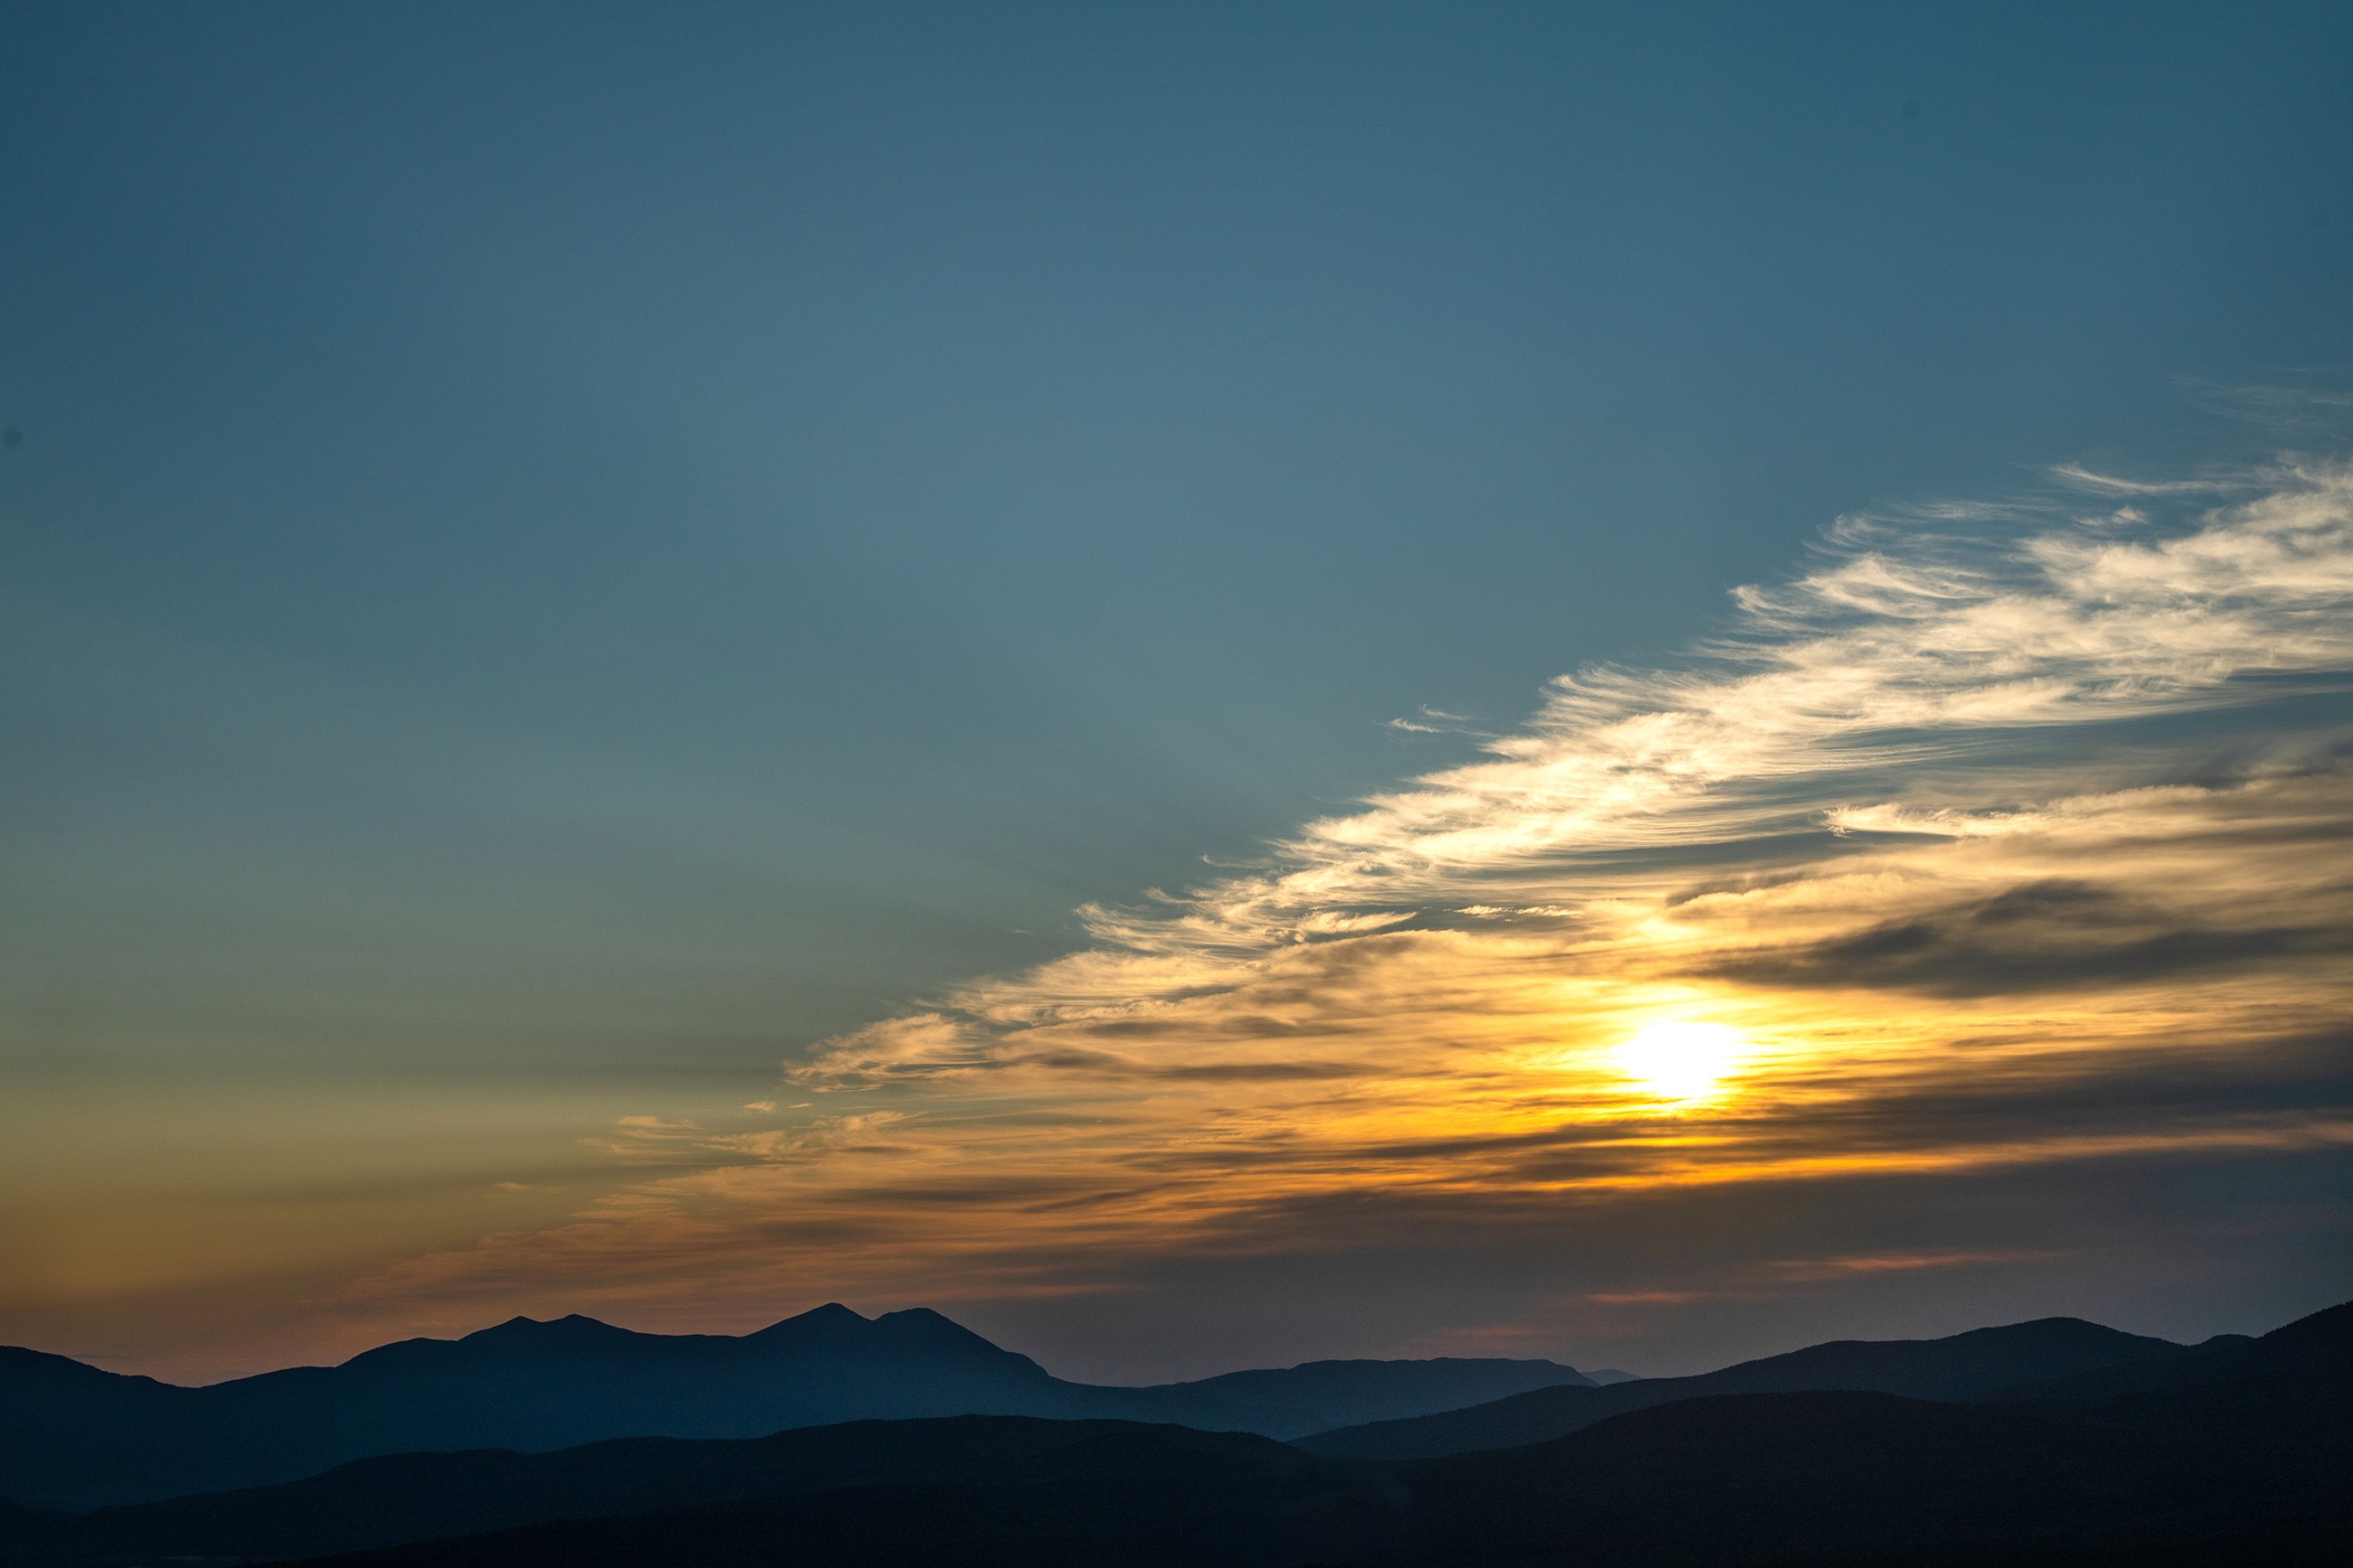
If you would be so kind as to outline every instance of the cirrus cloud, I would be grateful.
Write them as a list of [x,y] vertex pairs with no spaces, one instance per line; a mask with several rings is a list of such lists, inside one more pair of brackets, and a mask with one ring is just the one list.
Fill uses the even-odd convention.
[[[1918,1179],[2131,1161],[2340,1158],[2353,1140],[2344,1023],[2353,996],[2353,806],[2345,763],[2353,655],[2353,468],[2288,462],[2195,483],[2115,481],[2071,468],[2050,499],[1839,522],[1807,571],[1782,584],[1740,590],[1725,632],[1672,669],[1590,668],[1556,680],[1525,726],[1481,742],[1481,755],[1305,826],[1254,864],[1184,892],[1085,912],[1086,946],[831,1040],[786,1074],[811,1102],[789,1129],[707,1135],[663,1121],[627,1131],[706,1165],[638,1185],[561,1226],[416,1260],[359,1286],[353,1300],[537,1289],[649,1300],[773,1296],[812,1276],[885,1300],[991,1299],[1124,1289],[1164,1259],[1335,1253],[1429,1223],[1513,1239],[1661,1192]],[[1729,1027],[1739,1045],[1707,1093],[1669,1093],[1627,1072],[1611,1047],[1662,1018]],[[2060,1256],[2047,1247],[1936,1245],[1927,1237],[1886,1256],[1971,1261]],[[1707,1294],[1596,1281],[1577,1299],[1615,1303]],[[1856,1266],[1822,1278],[1918,1273]],[[2084,492],[2129,508],[2076,510]]]

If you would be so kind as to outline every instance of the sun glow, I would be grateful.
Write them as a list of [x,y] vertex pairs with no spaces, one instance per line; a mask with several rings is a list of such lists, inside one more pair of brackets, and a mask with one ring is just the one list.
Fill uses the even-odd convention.
[[1713,1093],[1737,1059],[1744,1043],[1737,1031],[1722,1024],[1663,1019],[1646,1026],[1611,1052],[1614,1066],[1648,1093],[1662,1099],[1682,1101],[1704,1099]]

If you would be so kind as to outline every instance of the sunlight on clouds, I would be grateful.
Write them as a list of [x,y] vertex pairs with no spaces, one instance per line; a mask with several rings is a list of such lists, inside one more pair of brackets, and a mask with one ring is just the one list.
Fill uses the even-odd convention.
[[1256,867],[1135,910],[1088,909],[1088,947],[839,1037],[790,1068],[789,1124],[745,1131],[647,1117],[621,1129],[615,1148],[704,1166],[649,1182],[562,1226],[414,1261],[359,1294],[462,1293],[519,1279],[569,1279],[647,1299],[733,1280],[751,1292],[816,1268],[844,1289],[939,1294],[944,1269],[987,1295],[1105,1288],[1129,1258],[1310,1242],[1286,1226],[1340,1195],[1452,1205],[1462,1217],[1670,1187],[2000,1169],[2017,1164],[2336,1147],[2353,1125],[2308,1086],[2341,1070],[2336,1040],[2353,997],[2353,810],[2345,694],[2353,662],[2353,474],[2310,464],[2234,477],[2200,491],[2139,486],[2134,511],[2071,516],[2061,500],[1842,521],[1809,574],[1739,595],[1740,619],[1680,668],[1588,670],[1555,682],[1532,721],[1456,766],[1303,827]]

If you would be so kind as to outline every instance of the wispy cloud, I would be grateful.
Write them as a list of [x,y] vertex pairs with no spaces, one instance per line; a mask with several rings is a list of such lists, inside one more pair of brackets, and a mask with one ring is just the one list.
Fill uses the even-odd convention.
[[[2353,997],[2353,800],[2344,763],[2353,652],[2353,469],[2313,461],[2183,483],[2139,483],[2065,468],[2044,498],[1841,521],[1802,575],[1741,592],[1725,633],[1671,669],[1589,668],[1554,681],[1527,724],[1483,742],[1482,754],[1305,826],[1252,866],[1134,908],[1090,907],[1081,950],[834,1039],[786,1074],[811,1100],[785,1128],[719,1132],[649,1118],[621,1142],[708,1164],[632,1190],[567,1226],[404,1265],[362,1294],[468,1292],[530,1279],[646,1294],[732,1279],[749,1291],[818,1268],[886,1296],[1109,1289],[1143,1258],[1343,1245],[1342,1203],[1509,1227],[1518,1205],[1593,1204],[1680,1188],[1917,1177],[2129,1160],[2295,1156],[2353,1142],[2343,1023]],[[1645,1079],[1616,1047],[1662,1022],[1734,1042],[1694,1079]],[[1979,1247],[1837,1266],[1834,1276],[1906,1273],[1995,1257]],[[1594,1301],[1660,1295],[1596,1288]]]
[[1424,705],[1412,718],[1393,718],[1386,721],[1386,727],[1402,732],[1420,734],[1480,734],[1484,731],[1467,717]]
[[1887,1252],[1827,1258],[1779,1260],[1765,1265],[1760,1272],[1771,1279],[1792,1283],[1845,1279],[1854,1276],[2002,1266],[2045,1260],[2052,1255],[2043,1252],[2013,1249],[1983,1251],[1948,1250],[1926,1252]]

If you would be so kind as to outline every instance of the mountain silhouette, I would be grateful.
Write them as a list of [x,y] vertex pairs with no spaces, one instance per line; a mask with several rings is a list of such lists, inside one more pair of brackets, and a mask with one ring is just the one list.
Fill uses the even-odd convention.
[[0,1493],[23,1503],[80,1509],[288,1481],[365,1456],[492,1448],[543,1452],[623,1436],[746,1436],[849,1421],[988,1414],[1163,1422],[1288,1437],[1367,1417],[1440,1410],[1544,1384],[1584,1381],[1573,1369],[1545,1361],[1336,1362],[1142,1389],[1070,1384],[926,1308],[867,1317],[830,1304],[744,1336],[643,1334],[576,1315],[543,1322],[521,1317],[454,1341],[415,1339],[375,1348],[334,1367],[295,1368],[195,1389],[104,1372],[58,1355],[0,1348]]
[[[1131,1423],[986,1416],[844,1424],[746,1440],[629,1439],[548,1453],[417,1454],[361,1461],[289,1485],[104,1510],[84,1516],[0,1506],[0,1560],[45,1568],[116,1568],[159,1561],[269,1562],[318,1553],[339,1568],[632,1568],[789,1562],[800,1568],[1081,1563],[1302,1568],[1314,1563],[1449,1568],[1574,1561],[1589,1568],[1698,1568],[1773,1563],[1896,1568],[2117,1568],[2252,1561],[2284,1568],[2343,1561],[2353,1538],[2343,1476],[2353,1471],[2353,1305],[2249,1340],[2232,1336],[2165,1353],[2106,1343],[2063,1319],[1930,1342],[1867,1346],[1870,1373],[1936,1384],[1942,1402],[1856,1390],[1701,1394],[1619,1415],[1539,1444],[1404,1461],[1325,1457],[1261,1437]],[[1853,1373],[1858,1347],[1841,1343],[1725,1370],[1748,1379]],[[1975,1381],[2103,1353],[2116,1359],[2001,1390],[1971,1392]]]
[[2016,1386],[2193,1354],[2193,1347],[2130,1334],[2075,1319],[2051,1318],[1926,1341],[1835,1341],[1694,1376],[1537,1389],[1468,1408],[1355,1426],[1307,1436],[1300,1446],[1325,1455],[1391,1458],[1426,1458],[1546,1441],[1627,1413],[1685,1400],[1725,1394],[1838,1391],[1881,1394],[1938,1401],[1969,1399]]
[[[1294,1437],[1340,1426],[1392,1418],[1401,1404],[1417,1405],[1416,1414],[1451,1409],[1540,1386],[1598,1386],[1583,1373],[1550,1362],[1441,1358],[1423,1361],[1327,1360],[1279,1370],[1245,1370],[1184,1384],[1152,1385],[1133,1392],[1162,1400],[1213,1400],[1255,1410],[1300,1409],[1306,1420],[1286,1430],[1255,1423],[1244,1428],[1268,1436]],[[1139,1411],[1136,1419],[1154,1418]]]
[[[119,1564],[164,1556],[266,1559],[306,1541],[364,1545],[423,1492],[439,1492],[439,1520],[490,1507],[604,1512],[307,1560],[315,1568],[728,1568],[784,1563],[797,1568],[1295,1568],[1347,1563],[1376,1568],[1488,1568],[1574,1562],[1581,1568],[2181,1568],[2230,1562],[2317,1568],[2352,1552],[2353,1305],[2320,1313],[2267,1335],[2067,1375],[2116,1372],[2133,1387],[1929,1400],[1854,1390],[1710,1394],[1626,1413],[1541,1444],[1400,1462],[1324,1457],[1256,1436],[1122,1423],[970,1419],[855,1424],[749,1442],[609,1444],[548,1456],[464,1455],[369,1463],[264,1494],[154,1505],[48,1525],[19,1520],[0,1552],[23,1564]],[[135,1515],[156,1526],[177,1510],[177,1529],[134,1539],[121,1530]],[[654,1496],[670,1506],[625,1511]]]
[[1572,1545],[1581,1563],[1807,1562],[1972,1564],[2341,1563],[2353,1544],[2353,1504],[2344,1480],[2353,1470],[2353,1304],[2306,1318],[2261,1339],[2111,1366],[2129,1389],[1998,1394],[1946,1405],[1861,1392],[1736,1394],[1680,1401],[1619,1416],[1543,1444],[1404,1463],[1393,1470],[1419,1500],[1420,1562],[1467,1564],[1543,1560]]

